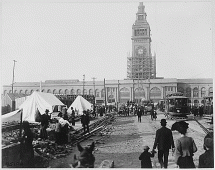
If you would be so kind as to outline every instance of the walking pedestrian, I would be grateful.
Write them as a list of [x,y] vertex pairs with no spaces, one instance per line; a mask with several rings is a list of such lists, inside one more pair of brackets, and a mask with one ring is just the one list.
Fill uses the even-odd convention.
[[137,110],[138,122],[141,122],[141,117],[142,113],[141,115],[141,110],[139,109]]
[[144,152],[143,151],[139,157],[139,160],[141,160],[141,168],[152,168],[151,159],[151,157],[154,157],[154,153],[156,153],[154,151],[148,152],[150,148],[148,146],[144,146],[143,148]]
[[167,168],[168,164],[169,149],[173,148],[172,149],[174,152],[174,147],[175,149],[173,138],[172,131],[166,127],[167,121],[166,123],[166,119],[161,119],[161,123],[160,121],[162,127],[156,131],[156,135],[154,143],[153,150],[155,150],[157,146],[158,150],[158,159],[161,166],[161,168]]
[[196,144],[195,143],[192,137],[190,137],[186,136],[187,131],[188,127],[189,124],[184,121],[182,121],[178,123],[180,124],[180,125],[178,129],[178,132],[181,133],[181,137],[180,138],[176,140],[175,158],[175,162],[179,167],[180,168],[195,168],[195,165],[193,161],[193,155],[197,150]]
[[151,119],[152,121],[154,118],[154,111],[153,107],[150,111]]

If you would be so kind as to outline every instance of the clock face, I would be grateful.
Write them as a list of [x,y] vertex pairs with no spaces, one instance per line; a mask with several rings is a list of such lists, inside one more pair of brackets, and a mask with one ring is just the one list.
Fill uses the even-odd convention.
[[136,48],[136,53],[139,57],[140,56],[144,55],[145,57],[147,50],[146,52],[146,48],[142,46],[140,46]]
[[143,54],[143,49],[141,48],[139,49],[138,50],[138,54]]

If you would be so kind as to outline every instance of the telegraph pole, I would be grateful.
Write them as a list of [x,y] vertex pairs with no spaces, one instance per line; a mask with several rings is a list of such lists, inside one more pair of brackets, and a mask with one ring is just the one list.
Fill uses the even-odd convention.
[[85,78],[85,73],[83,76],[83,97],[84,95],[84,90]]
[[13,69],[13,73],[12,86],[12,93],[13,95],[13,90],[14,78],[14,74],[15,66],[15,62],[18,62],[15,60],[12,61],[14,62]]
[[93,79],[92,77],[93,81],[94,93],[94,106],[95,104],[96,93],[95,90],[95,79],[97,78],[93,77]]
[[106,98],[106,92],[105,81],[105,77],[104,80],[104,86],[105,98],[105,114],[106,112],[106,107],[107,103]]

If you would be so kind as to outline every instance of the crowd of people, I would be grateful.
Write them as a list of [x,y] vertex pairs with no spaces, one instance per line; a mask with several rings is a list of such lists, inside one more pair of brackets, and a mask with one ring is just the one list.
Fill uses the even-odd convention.
[[[139,160],[141,160],[141,168],[152,168],[151,159],[151,157],[154,157],[154,153],[156,153],[155,149],[157,148],[158,152],[158,159],[161,168],[167,168],[168,166],[168,162],[169,150],[171,149],[175,156],[175,162],[179,168],[196,168],[193,158],[194,154],[197,150],[197,147],[193,138],[188,136],[187,135],[188,123],[184,121],[176,122],[175,129],[170,129],[166,127],[167,121],[166,123],[166,119],[161,119],[161,128],[156,131],[156,134],[154,143],[152,151],[150,153],[149,150],[150,149],[148,146],[144,146],[143,150],[145,151],[140,155]],[[198,167],[201,168],[214,168],[214,154],[213,133],[210,133],[205,136],[203,145],[205,152],[200,155],[199,158],[199,162]],[[180,138],[176,139],[176,144],[174,144],[173,136],[172,134],[172,130],[176,130],[181,134]]]

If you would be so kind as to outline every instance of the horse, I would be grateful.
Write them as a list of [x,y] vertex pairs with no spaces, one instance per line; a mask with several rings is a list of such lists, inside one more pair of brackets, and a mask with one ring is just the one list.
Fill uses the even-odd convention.
[[92,144],[89,146],[84,148],[79,144],[81,143],[77,143],[77,147],[80,153],[79,157],[77,158],[75,154],[74,156],[74,162],[72,163],[72,167],[75,168],[94,168],[95,156],[94,158],[93,152],[95,145],[93,141]]

